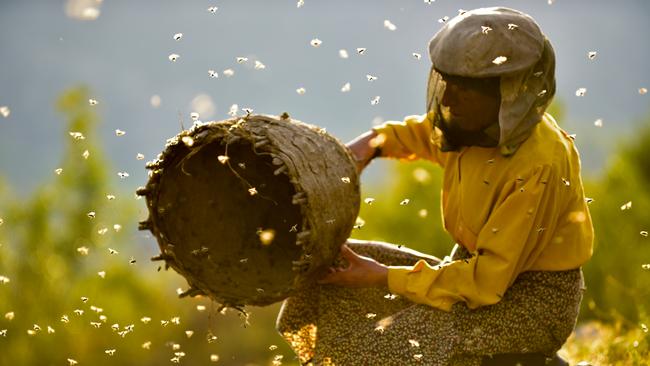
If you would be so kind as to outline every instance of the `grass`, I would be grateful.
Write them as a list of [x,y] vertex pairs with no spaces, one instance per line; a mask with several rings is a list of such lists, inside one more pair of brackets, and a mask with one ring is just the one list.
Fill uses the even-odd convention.
[[650,365],[650,334],[646,325],[641,325],[632,329],[626,329],[622,323],[611,324],[592,321],[578,325],[575,331],[569,338],[564,346],[558,353],[572,365],[576,365],[580,362],[596,366]]

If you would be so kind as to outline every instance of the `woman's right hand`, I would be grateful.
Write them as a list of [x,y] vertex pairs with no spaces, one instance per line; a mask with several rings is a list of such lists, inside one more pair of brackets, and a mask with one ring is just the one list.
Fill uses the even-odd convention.
[[378,134],[372,130],[370,130],[347,143],[346,146],[350,149],[355,160],[357,171],[360,174],[363,169],[368,165],[373,158],[377,156],[377,149],[379,149],[374,142]]
[[346,245],[341,246],[341,255],[348,263],[347,267],[330,267],[327,274],[317,281],[320,284],[329,284],[350,287],[363,287],[388,286],[388,267],[371,258],[360,255],[356,253]]

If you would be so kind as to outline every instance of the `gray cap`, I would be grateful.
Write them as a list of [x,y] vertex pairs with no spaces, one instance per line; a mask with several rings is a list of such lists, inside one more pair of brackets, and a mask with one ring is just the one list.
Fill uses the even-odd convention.
[[512,9],[501,7],[475,9],[464,12],[448,21],[434,36],[429,43],[429,50],[431,61],[436,69],[444,73],[468,77],[486,77],[499,76],[524,70],[534,65],[542,56],[545,38],[536,22],[529,15]]

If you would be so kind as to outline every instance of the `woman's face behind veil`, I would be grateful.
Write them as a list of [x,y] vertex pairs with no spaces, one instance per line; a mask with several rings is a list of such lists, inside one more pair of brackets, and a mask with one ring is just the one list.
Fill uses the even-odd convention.
[[470,78],[441,74],[445,85],[444,93],[438,106],[440,118],[437,122],[437,127],[442,131],[448,150],[456,150],[462,146],[480,146],[489,147],[498,145],[498,136],[489,136],[485,134],[484,130],[491,125],[498,124],[500,101],[501,103],[499,78]]

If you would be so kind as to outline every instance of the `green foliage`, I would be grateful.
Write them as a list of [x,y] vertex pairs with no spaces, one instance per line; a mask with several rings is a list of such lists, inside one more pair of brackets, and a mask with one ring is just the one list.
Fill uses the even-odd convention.
[[649,152],[650,140],[650,124],[646,122],[639,127],[639,131],[634,135],[635,137],[630,146],[624,146],[622,149],[622,158],[634,166],[634,170],[641,176],[641,182],[644,184],[650,183],[650,156]]
[[569,338],[566,344],[558,353],[572,365],[576,365],[580,362],[585,361],[592,365],[635,366],[650,365],[650,334],[639,327],[630,329],[621,323],[605,323],[590,321],[579,325],[574,333]]
[[555,97],[549,106],[546,110],[547,113],[551,114],[556,121],[561,127],[562,125],[564,120],[565,112],[565,105],[560,99],[556,98]]
[[353,233],[353,237],[358,239],[382,241],[399,245],[404,245],[412,249],[436,256],[441,257],[449,253],[453,243],[449,235],[444,232],[440,209],[440,184],[442,177],[442,169],[431,162],[419,161],[406,163],[391,161],[388,168],[391,173],[391,179],[384,184],[367,187],[368,193],[362,192],[362,200],[374,199],[362,203],[360,217],[365,221],[364,225]]
[[590,208],[595,230],[595,246],[593,259],[585,266],[585,275],[588,287],[584,303],[583,316],[592,317],[610,321],[615,320],[633,326],[642,321],[649,322],[648,312],[650,308],[650,269],[644,269],[643,265],[650,263],[650,239],[646,236],[650,228],[650,193],[647,188],[650,183],[650,127],[641,129],[630,143],[622,147],[619,153],[610,160],[608,169],[603,177],[585,182],[585,189],[588,195],[594,198]]
[[[105,158],[95,132],[99,124],[94,107],[88,105],[88,91],[81,87],[64,92],[56,104],[69,123],[65,134],[66,148],[59,166],[62,170],[59,175],[52,171],[51,181],[46,182],[27,200],[17,199],[9,187],[0,178],[0,216],[3,220],[0,230],[0,274],[11,281],[0,285],[0,330],[6,330],[6,337],[0,336],[0,365],[66,365],[69,358],[85,365],[131,364],[146,365],[168,364],[180,351],[183,364],[207,364],[212,354],[219,355],[221,365],[239,365],[253,361],[269,363],[274,356],[281,352],[289,362],[293,356],[274,329],[274,320],[279,306],[252,310],[247,329],[234,310],[225,315],[216,313],[216,306],[206,299],[177,299],[176,290],[187,286],[180,276],[172,272],[158,271],[157,266],[146,259],[156,253],[155,240],[137,233],[136,226],[143,209],[132,192],[122,190],[113,182],[119,179]],[[74,139],[68,132],[80,132],[84,138]],[[210,343],[206,340],[209,332],[218,339]],[[276,351],[268,350],[271,343],[280,346]],[[204,311],[197,311],[196,305],[206,306]],[[150,341],[150,350],[141,346]],[[152,319],[147,323],[142,321],[143,316]],[[90,154],[84,159],[86,149]]]

